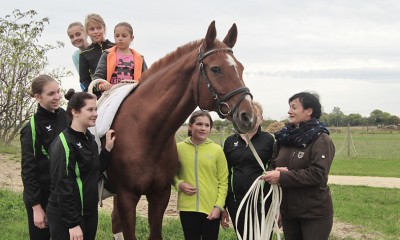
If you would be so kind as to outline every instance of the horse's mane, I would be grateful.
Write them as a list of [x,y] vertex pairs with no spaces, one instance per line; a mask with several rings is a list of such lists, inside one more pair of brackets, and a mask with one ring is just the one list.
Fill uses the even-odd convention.
[[174,51],[168,54],[151,65],[151,66],[148,70],[144,71],[141,77],[141,82],[143,82],[146,78],[159,70],[164,67],[170,64],[173,64],[175,61],[183,56],[199,47],[203,40],[201,39],[202,40],[198,40],[190,42],[184,45],[179,47]]

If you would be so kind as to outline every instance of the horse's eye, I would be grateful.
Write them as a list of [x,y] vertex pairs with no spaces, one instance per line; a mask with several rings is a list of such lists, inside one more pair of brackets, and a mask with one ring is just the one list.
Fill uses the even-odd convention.
[[211,71],[216,74],[217,74],[221,73],[221,69],[219,67],[215,66],[213,67],[211,67]]

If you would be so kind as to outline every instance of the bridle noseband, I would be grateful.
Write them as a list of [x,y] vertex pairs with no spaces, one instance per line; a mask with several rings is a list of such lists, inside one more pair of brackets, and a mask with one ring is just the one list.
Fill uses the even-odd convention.
[[[228,116],[233,117],[233,115],[237,110],[240,104],[244,98],[249,94],[252,99],[253,97],[250,91],[247,87],[243,87],[236,89],[231,92],[220,98],[212,86],[211,82],[208,77],[204,68],[203,60],[208,56],[218,51],[224,51],[232,53],[234,51],[230,48],[225,48],[213,49],[204,53],[201,51],[201,47],[200,45],[198,56],[199,68],[200,72],[197,85],[197,105],[201,108],[199,104],[200,100],[199,101],[200,95],[200,77],[202,76],[206,83],[207,87],[213,98],[216,102],[216,105],[218,110],[217,112],[220,118],[224,119]],[[226,101],[238,94],[241,94],[238,101],[232,109]],[[223,112],[222,109],[223,106],[225,106],[228,108],[228,112]]]

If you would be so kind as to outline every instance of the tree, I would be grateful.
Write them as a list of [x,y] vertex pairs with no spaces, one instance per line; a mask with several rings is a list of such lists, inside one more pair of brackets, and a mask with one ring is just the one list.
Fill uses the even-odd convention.
[[359,114],[351,113],[353,114],[349,114],[348,118],[348,122],[349,122],[351,126],[358,126],[363,125],[363,117]]
[[339,107],[334,107],[334,109],[333,109],[331,114],[331,118],[330,118],[332,122],[331,124],[333,125],[334,123],[338,128],[341,124],[342,126],[341,121],[342,121],[344,117],[344,113],[341,111]]
[[[28,92],[33,78],[44,72],[46,67],[49,65],[46,53],[51,50],[65,46],[62,42],[58,42],[54,45],[47,44],[43,45],[39,45],[39,39],[44,29],[45,24],[49,24],[49,18],[44,18],[40,20],[33,19],[37,13],[33,10],[25,12],[20,12],[20,10],[14,10],[11,15],[6,15],[4,18],[0,17],[0,120],[0,141],[8,145],[17,136],[20,129],[33,113],[36,105],[32,100]],[[58,79],[72,74],[64,70],[54,70],[47,73]],[[58,74],[58,77],[52,74]]]
[[380,125],[382,125],[383,121],[383,111],[377,109],[373,110],[370,114],[370,118],[371,122],[372,123],[379,126]]

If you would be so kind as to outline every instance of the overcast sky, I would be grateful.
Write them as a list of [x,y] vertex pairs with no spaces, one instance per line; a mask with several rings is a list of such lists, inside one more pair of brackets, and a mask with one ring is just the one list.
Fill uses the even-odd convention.
[[135,37],[132,47],[144,55],[148,66],[187,42],[203,38],[211,21],[216,20],[218,37],[222,40],[233,23],[238,25],[238,39],[234,51],[235,56],[245,67],[244,80],[254,96],[264,106],[264,117],[279,120],[285,119],[287,115],[289,97],[298,92],[306,90],[319,93],[324,111],[329,113],[337,106],[346,114],[357,113],[367,117],[375,108],[400,117],[400,1],[396,0],[274,0],[243,1],[235,0],[214,0],[192,1],[188,0],[120,1],[99,0],[95,1],[46,1],[18,0],[3,2],[0,11],[0,17],[11,14],[14,9],[38,11],[38,18],[50,17],[50,24],[46,26],[41,41],[45,43],[65,42],[65,47],[48,53],[51,67],[65,67],[75,73],[74,77],[63,81],[62,87],[79,89],[79,77],[73,65],[71,56],[75,49],[70,43],[65,29],[73,21],[83,21],[88,13],[99,13],[104,19],[107,26],[107,38],[113,41],[113,28],[118,22],[126,21],[132,24]]

